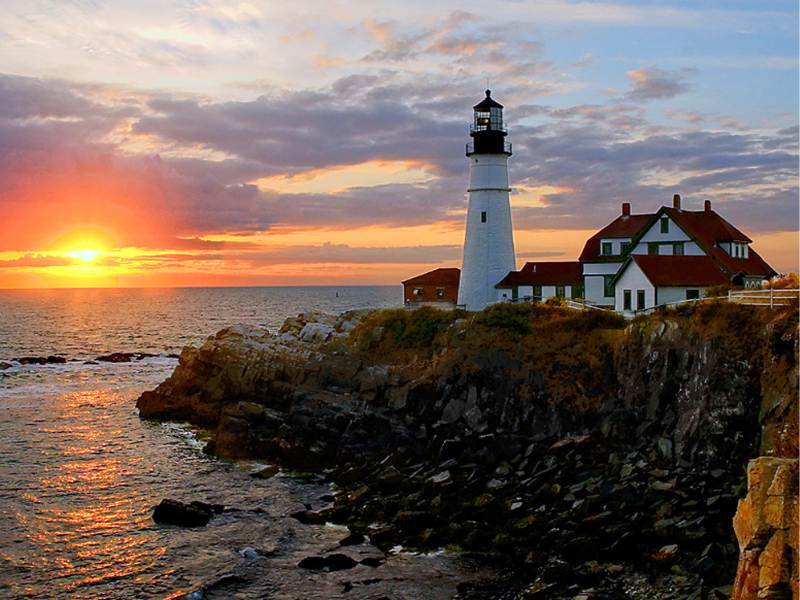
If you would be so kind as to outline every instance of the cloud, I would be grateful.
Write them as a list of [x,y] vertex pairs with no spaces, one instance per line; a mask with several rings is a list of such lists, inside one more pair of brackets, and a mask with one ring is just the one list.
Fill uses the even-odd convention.
[[67,257],[33,254],[27,254],[14,259],[0,260],[0,269],[11,268],[37,268],[46,267],[69,266],[79,263],[77,259]]
[[695,71],[686,68],[676,72],[671,72],[656,68],[641,68],[625,72],[631,84],[631,88],[625,95],[625,99],[635,102],[669,99],[689,91],[690,87],[686,79],[688,75]]
[[[203,239],[213,233],[252,234],[280,230],[337,230],[371,226],[408,227],[440,223],[459,229],[464,215],[467,166],[464,158],[465,122],[475,98],[464,93],[468,83],[387,72],[384,76],[360,74],[343,77],[320,89],[276,90],[252,100],[226,101],[166,92],[137,93],[19,77],[0,77],[0,207],[15,227],[1,227],[0,250],[29,251],[47,247],[65,231],[82,223],[111,229],[116,245],[240,255],[263,250],[244,238],[238,243]],[[797,130],[723,132],[700,129],[704,122],[691,119],[676,132],[653,124],[639,101],[627,97],[603,103],[553,106],[520,102],[513,94],[506,102],[515,152],[510,164],[512,180],[521,187],[551,186],[565,191],[544,195],[544,205],[515,208],[515,223],[520,229],[597,228],[615,216],[621,201],[633,201],[643,212],[668,202],[673,192],[682,192],[690,203],[712,198],[725,214],[726,205],[737,211],[754,197],[760,198],[761,213],[741,226],[776,231],[796,220]],[[363,164],[372,161],[394,161],[425,165],[428,180],[345,188],[332,192],[304,193],[258,189],[255,180]],[[392,260],[391,255],[359,247],[318,249],[292,248],[308,262],[323,254],[358,263],[358,255]],[[652,70],[636,84],[652,95],[669,93]],[[406,249],[403,261],[418,261],[425,251]],[[453,249],[437,251],[456,260]]]

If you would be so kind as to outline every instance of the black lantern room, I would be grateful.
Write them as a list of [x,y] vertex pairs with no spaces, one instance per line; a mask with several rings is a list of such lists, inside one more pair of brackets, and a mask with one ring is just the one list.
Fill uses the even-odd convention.
[[486,97],[482,101],[474,106],[474,119],[470,129],[470,135],[474,141],[467,144],[466,155],[470,156],[474,154],[505,154],[509,156],[512,154],[510,143],[505,141],[507,130],[503,120],[503,106],[491,98],[491,90],[485,90]]

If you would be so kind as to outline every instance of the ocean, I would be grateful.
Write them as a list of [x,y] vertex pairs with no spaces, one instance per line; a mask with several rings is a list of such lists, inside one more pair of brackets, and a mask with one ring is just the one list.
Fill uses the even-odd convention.
[[[481,566],[444,552],[426,554],[396,553],[377,569],[361,565],[352,570],[321,574],[297,568],[303,557],[330,551],[347,532],[343,527],[302,525],[287,515],[308,503],[318,509],[328,486],[284,473],[265,481],[249,475],[263,465],[219,460],[202,454],[203,434],[186,425],[141,422],[134,406],[137,396],[165,379],[177,365],[176,355],[185,344],[196,344],[225,326],[236,323],[260,324],[276,330],[286,317],[313,310],[336,313],[350,309],[401,306],[401,289],[396,286],[345,286],[333,287],[192,288],[188,289],[96,289],[0,291],[0,598],[178,598],[206,587],[197,598],[356,599],[380,598],[425,600],[452,597],[457,582],[481,575]],[[165,497],[221,503],[231,508],[201,529],[157,525],[151,520],[152,507]],[[96,357],[114,352],[143,352],[153,356],[124,363],[97,362]],[[66,362],[54,364],[20,364],[20,357],[62,357]],[[367,544],[357,551],[372,556],[378,551]],[[255,548],[259,558],[243,556],[240,550]]]

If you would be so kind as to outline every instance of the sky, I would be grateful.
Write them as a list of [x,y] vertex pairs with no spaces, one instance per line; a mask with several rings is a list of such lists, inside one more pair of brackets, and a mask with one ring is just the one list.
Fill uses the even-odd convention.
[[634,213],[653,212],[680,192],[685,209],[700,209],[705,200],[754,240],[753,246],[779,273],[798,269],[798,10],[796,1],[684,0],[599,2],[563,0],[345,2],[334,0],[279,2],[203,0],[4,0],[0,18],[0,288],[42,287],[348,284],[392,284],[435,267],[460,266],[468,172],[464,152],[471,112],[487,85],[504,107],[513,149],[510,171],[518,268],[527,260],[575,260],[588,236],[617,216],[622,202],[630,202]]

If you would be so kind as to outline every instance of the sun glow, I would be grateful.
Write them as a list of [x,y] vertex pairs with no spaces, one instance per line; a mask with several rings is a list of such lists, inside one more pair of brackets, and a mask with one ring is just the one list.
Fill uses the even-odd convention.
[[83,249],[79,250],[71,251],[63,253],[70,257],[79,259],[84,262],[89,263],[91,262],[101,254],[101,252],[97,250],[87,249]]

